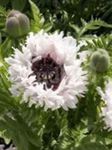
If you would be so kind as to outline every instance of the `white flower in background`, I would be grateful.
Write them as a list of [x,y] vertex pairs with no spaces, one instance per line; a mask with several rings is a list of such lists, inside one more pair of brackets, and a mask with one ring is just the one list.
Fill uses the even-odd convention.
[[4,144],[0,144],[0,150],[17,150],[15,146],[14,148],[12,145],[8,148],[5,148]]
[[21,93],[23,93],[23,97],[22,102],[29,102],[29,105],[36,104],[46,109],[50,108],[53,110],[63,107],[63,109],[68,110],[68,108],[75,108],[78,101],[78,97],[82,97],[87,89],[86,84],[87,86],[87,72],[83,71],[81,65],[84,59],[82,55],[77,58],[78,52],[81,46],[79,45],[77,46],[76,40],[69,36],[64,38],[62,31],[59,35],[56,31],[54,34],[48,34],[41,31],[36,34],[31,33],[27,38],[25,46],[22,46],[22,51],[15,49],[15,54],[11,57],[7,58],[6,60],[10,66],[9,69],[10,79],[12,83],[11,92],[17,96]]
[[102,90],[99,86],[98,89],[97,88],[99,95],[100,93],[100,95],[102,99],[102,101],[103,99],[105,103],[105,107],[102,108],[102,116],[104,116],[104,120],[106,124],[107,128],[108,128],[112,129],[112,81],[110,78],[109,80],[106,84],[105,86],[105,90],[103,92]]
[[0,144],[0,150],[3,150],[4,146],[3,144]]
[[12,145],[7,149],[5,150],[17,150],[17,148],[12,146]]

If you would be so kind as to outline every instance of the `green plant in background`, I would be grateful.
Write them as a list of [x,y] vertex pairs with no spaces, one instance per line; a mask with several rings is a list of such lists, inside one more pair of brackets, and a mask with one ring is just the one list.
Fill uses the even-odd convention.
[[[108,23],[110,23],[112,22],[111,11],[112,4],[111,0],[106,1],[104,0],[97,1],[97,0],[74,0],[47,0],[49,1],[41,0],[42,1],[37,0],[33,0],[37,6],[38,6],[44,17],[46,21],[51,22],[52,22],[53,27],[53,31],[57,29],[64,30],[65,33],[69,31],[72,32],[70,28],[69,23],[73,24],[77,24],[79,27],[81,24],[81,18],[88,22],[91,18],[93,15],[93,18],[100,18]],[[28,0],[23,0],[17,1],[19,0],[3,0],[5,1],[0,0],[0,5],[3,6],[8,9],[10,8],[18,10],[24,12],[30,16],[30,11],[29,13],[30,6],[28,2]],[[112,29],[107,29],[101,28],[101,29],[96,31],[97,34],[105,33],[109,33],[111,30]]]
[[[97,91],[97,87],[102,87],[103,90],[106,87],[105,82],[108,78],[112,78],[112,36],[110,32],[112,27],[111,22],[111,2],[102,0],[98,1],[68,0],[39,1],[15,0],[0,1],[0,32],[1,36],[0,45],[0,128],[1,136],[7,141],[13,140],[13,142],[18,149],[19,150],[86,150],[84,149],[91,150],[95,149],[98,150],[112,150],[112,131],[105,127],[105,120],[102,118],[107,115],[101,116],[102,108],[106,103]],[[22,45],[26,45],[26,36],[31,32],[37,33],[42,30],[53,33],[56,30],[60,31],[63,30],[65,35],[72,35],[76,40],[76,50],[79,43],[80,46],[80,51],[74,60],[79,58],[87,60],[80,65],[88,72],[88,79],[87,90],[84,94],[84,97],[76,96],[76,100],[78,97],[78,102],[75,109],[70,109],[67,111],[61,108],[57,109],[53,111],[49,109],[45,112],[43,107],[36,107],[34,103],[29,107],[30,98],[25,102],[21,102],[23,98],[24,88],[22,90],[20,95],[16,96],[12,95],[11,90],[12,84],[11,80],[16,80],[16,77],[9,80],[10,67],[6,62],[5,58],[10,56],[15,53],[14,48],[18,48],[20,52],[24,52]],[[13,63],[10,59],[10,63],[14,64],[22,64],[18,61],[18,57],[23,54],[18,52],[19,54]],[[25,58],[23,62],[27,63],[27,57],[30,57],[30,50],[25,54]],[[36,45],[39,39],[34,39],[29,41]],[[46,44],[43,48],[43,53],[49,44],[47,45],[44,39],[42,45]],[[14,27],[10,26],[10,19],[14,19]],[[33,62],[39,61],[37,57],[31,58]],[[75,69],[74,78],[80,73],[77,73],[78,68]],[[46,82],[46,77],[41,73],[41,78]],[[72,84],[79,86],[77,84],[81,77],[77,78],[76,82]],[[63,72],[63,67],[54,66]],[[54,39],[57,46],[61,42]],[[51,43],[49,51],[54,48]],[[54,61],[48,56],[46,60]],[[77,61],[72,70],[79,63]],[[37,79],[40,83],[41,81],[37,75]],[[110,22],[104,22],[109,18]],[[63,49],[62,44],[58,48]],[[63,56],[60,50],[59,56]],[[51,80],[51,73],[50,76],[50,83],[54,81]],[[68,49],[68,56],[71,50]],[[55,83],[60,82],[59,78]],[[22,70],[20,74],[25,74]],[[29,45],[30,49],[36,47],[30,47],[30,42]],[[40,64],[43,63],[40,58]],[[33,64],[33,68],[35,69],[35,64]],[[65,99],[70,96],[66,95]],[[69,107],[73,108],[74,104]],[[69,48],[65,44],[65,48]],[[87,55],[83,52],[87,51]],[[92,18],[100,18],[101,19],[94,19]],[[54,88],[54,90],[57,86],[57,83]],[[52,85],[47,84],[48,87]],[[31,93],[30,90],[27,94]],[[12,58],[15,58],[14,54]],[[46,89],[45,85],[43,89]],[[19,77],[19,72],[17,76]],[[31,75],[27,78],[29,79]],[[20,82],[18,77],[18,82]],[[28,89],[30,85],[26,88]],[[32,53],[36,51],[32,51]],[[83,86],[79,89],[83,88]],[[111,89],[110,85],[109,89]]]

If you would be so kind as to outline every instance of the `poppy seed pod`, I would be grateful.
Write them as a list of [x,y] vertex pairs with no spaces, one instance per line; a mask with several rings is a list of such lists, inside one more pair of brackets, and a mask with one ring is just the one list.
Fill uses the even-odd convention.
[[14,10],[12,10],[9,14],[6,21],[6,30],[9,35],[14,38],[17,38],[23,36],[28,33],[30,29],[30,25],[28,17],[22,13],[18,11]]
[[106,71],[107,71],[108,68],[110,64],[110,59],[109,55],[107,51],[103,49],[99,49],[93,53],[90,59],[90,66],[93,71],[97,72],[102,73]]

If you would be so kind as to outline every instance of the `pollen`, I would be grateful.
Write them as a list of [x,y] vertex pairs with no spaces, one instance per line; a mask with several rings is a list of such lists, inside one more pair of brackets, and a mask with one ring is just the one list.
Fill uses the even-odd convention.
[[31,74],[36,76],[34,83],[35,82],[42,83],[46,83],[44,85],[44,89],[45,87],[49,88],[53,88],[51,89],[56,90],[58,87],[63,77],[64,73],[64,69],[63,65],[60,65],[55,62],[50,56],[51,55],[46,55],[48,56],[40,59],[41,60],[36,60],[34,55],[32,58],[32,68],[33,74]]

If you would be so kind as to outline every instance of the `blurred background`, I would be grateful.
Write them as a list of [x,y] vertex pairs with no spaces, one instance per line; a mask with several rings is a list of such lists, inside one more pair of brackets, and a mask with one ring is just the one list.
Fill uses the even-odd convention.
[[[38,7],[40,11],[44,17],[46,21],[51,23],[52,27],[51,31],[53,31],[57,29],[60,30],[64,30],[65,34],[67,32],[71,32],[72,35],[73,30],[70,25],[71,24],[75,24],[79,26],[81,26],[82,25],[81,18],[88,22],[89,20],[99,18],[104,21],[110,24],[112,23],[112,0],[32,0]],[[6,9],[4,10],[9,10],[14,9],[18,10],[24,13],[30,17],[31,18],[32,18],[30,9],[30,5],[28,1],[29,0],[0,0],[0,12],[2,8],[2,7]],[[110,33],[111,31],[111,29],[107,29],[101,28],[98,30],[93,32],[93,31],[90,33],[94,33],[99,35],[101,34]],[[3,26],[2,22],[0,22],[0,27]],[[0,16],[1,18],[3,14],[1,14]]]

